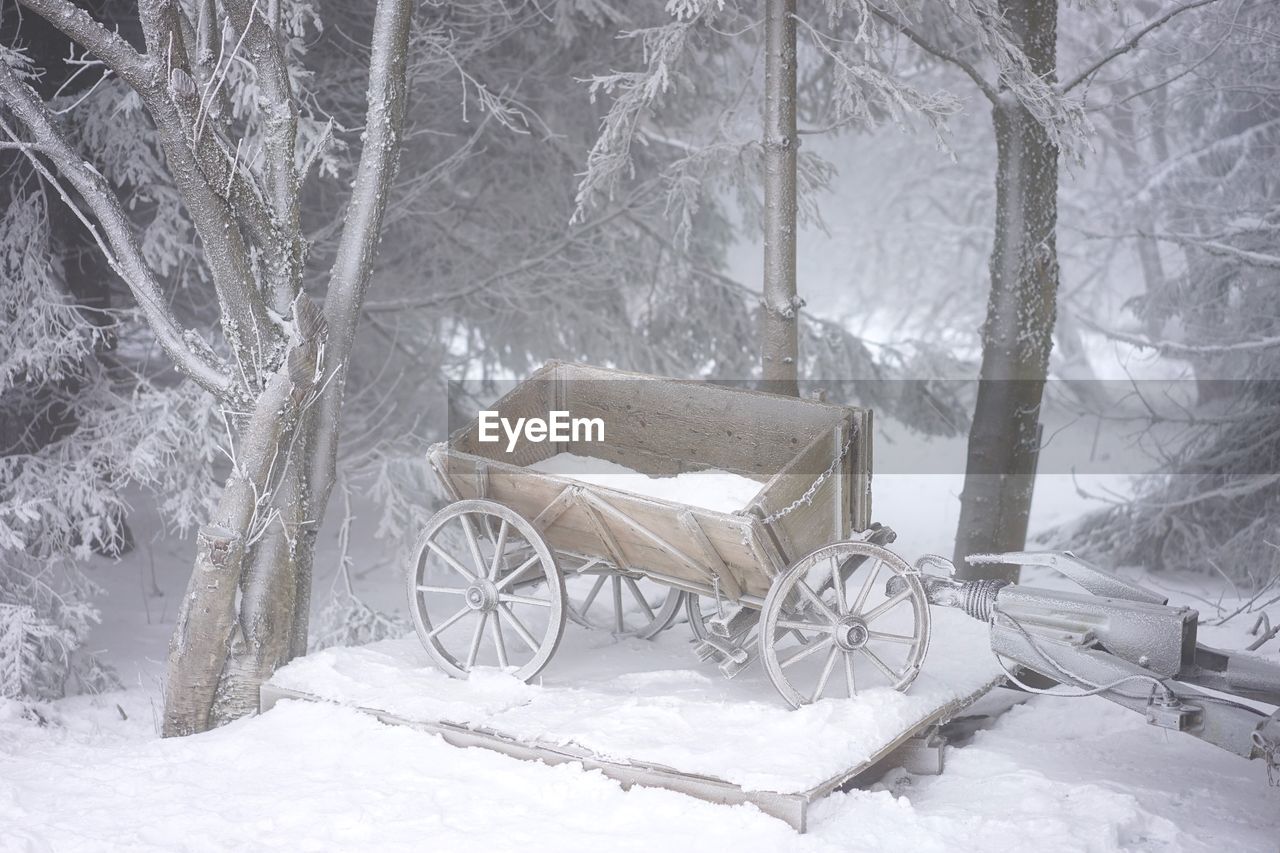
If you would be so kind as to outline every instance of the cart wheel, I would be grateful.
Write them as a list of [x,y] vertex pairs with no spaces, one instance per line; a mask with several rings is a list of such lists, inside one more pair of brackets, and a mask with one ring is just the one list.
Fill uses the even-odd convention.
[[705,596],[690,594],[686,594],[685,601],[685,613],[691,632],[696,640],[705,640],[710,634],[705,621],[716,614],[715,599]]
[[431,658],[448,674],[464,679],[475,665],[495,665],[526,681],[538,673],[554,654],[563,632],[566,611],[564,585],[553,555],[533,525],[505,506],[486,500],[462,500],[444,508],[429,520],[416,546],[416,557],[407,576],[410,610],[418,634]]
[[607,565],[598,564],[578,573],[569,573],[566,579],[568,618],[585,627],[612,632],[615,636],[650,639],[671,625],[683,605],[684,595],[681,591],[641,577],[633,577],[616,571]]
[[[760,634],[760,653],[769,677],[783,698],[794,708],[816,701],[826,695],[854,696],[860,690],[884,685],[903,691],[914,680],[927,651],[930,625],[928,603],[921,584],[905,561],[892,552],[867,542],[845,541],[820,548],[800,560],[773,582],[764,604]],[[895,576],[901,578],[890,595],[881,579]],[[828,691],[836,671],[835,681],[844,681],[844,688]]]

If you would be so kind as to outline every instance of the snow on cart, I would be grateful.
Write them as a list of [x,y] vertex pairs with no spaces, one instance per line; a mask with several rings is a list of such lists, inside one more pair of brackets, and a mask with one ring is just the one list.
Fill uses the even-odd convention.
[[[929,601],[913,568],[883,546],[893,539],[891,530],[870,526],[871,411],[715,384],[645,376],[568,363],[550,363],[506,395],[486,414],[430,450],[429,460],[451,502],[430,520],[420,536],[408,577],[410,609],[420,639],[436,665],[462,679],[478,666],[497,666],[527,681],[551,664],[568,620],[626,635],[650,638],[685,615],[697,641],[696,654],[732,677],[759,657],[776,691],[793,707],[878,686],[905,690],[918,675],[930,641]],[[566,412],[598,429],[507,432],[496,441],[494,423],[519,424]]]

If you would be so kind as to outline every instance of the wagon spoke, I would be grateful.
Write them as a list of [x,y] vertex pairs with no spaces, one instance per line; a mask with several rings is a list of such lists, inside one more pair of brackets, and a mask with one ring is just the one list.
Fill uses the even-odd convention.
[[840,573],[840,561],[836,560],[833,555],[830,561],[831,565],[831,582],[834,587],[837,613],[842,616],[848,612],[844,586]]
[[856,680],[854,671],[852,651],[843,651],[843,660],[845,679],[849,697],[852,698],[857,695]]
[[427,544],[428,548],[442,559],[450,566],[470,582],[474,582],[478,579],[473,573],[464,567],[451,555],[433,541],[428,540]]
[[499,666],[505,670],[509,665],[504,638],[499,617],[495,614],[494,618],[490,623],[491,633],[496,649]]
[[867,633],[868,639],[907,645],[913,645],[917,642],[915,637],[868,630]]
[[515,570],[509,574],[495,585],[495,589],[500,592],[509,586],[519,577],[540,561],[539,557],[536,553]]
[[900,678],[899,674],[895,672],[885,664],[883,660],[868,648],[864,646],[858,650],[870,659],[877,669],[889,679],[892,684]]
[[825,648],[829,645],[833,643],[833,637],[827,636],[810,644],[780,663],[781,668],[785,668],[806,658]]
[[792,620],[780,619],[775,624],[780,628],[798,632],[805,631],[813,632],[818,631],[831,631],[831,626],[827,624],[817,624]]
[[508,534],[509,524],[507,520],[503,519],[500,525],[492,561],[487,576],[491,580],[496,580],[499,566],[504,556],[503,552]]
[[797,580],[796,585],[796,589],[804,595],[829,619],[833,622],[839,621],[839,616],[831,610],[829,606],[802,580]]
[[528,646],[531,651],[538,652],[538,646],[537,641],[524,625],[510,610],[506,605],[499,603],[497,607],[497,611],[501,616],[505,616],[522,641]]
[[610,575],[604,574],[600,574],[593,584],[588,594],[582,603],[580,610],[585,615],[592,605],[601,589]]
[[441,594],[460,595],[464,595],[466,591],[464,588],[426,585],[418,585],[416,588],[418,592],[427,592]]
[[908,600],[911,596],[911,590],[908,586],[901,591],[878,605],[870,611],[862,615],[862,618],[865,623],[869,623],[904,601]]
[[620,634],[625,631],[622,596],[622,578],[618,575],[614,575],[612,579],[612,592],[614,611],[615,631]]
[[499,594],[499,601],[510,604],[514,603],[540,607],[551,607],[551,601],[545,599],[541,599],[513,594]]
[[465,669],[470,670],[475,664],[479,651],[489,614],[485,611],[480,611],[480,617],[473,634],[465,665]]
[[484,576],[486,571],[486,566],[481,554],[478,541],[470,519],[468,515],[465,514],[459,517],[463,523],[463,527],[468,546],[472,556],[475,567],[475,572],[477,576]]
[[879,574],[883,564],[878,560],[873,559],[868,569],[867,577],[859,591],[855,601],[847,612],[851,612],[855,614],[859,613],[864,605],[874,585],[875,580]]
[[469,613],[474,611],[469,607],[465,607],[455,613],[439,625],[434,627],[429,633],[428,637],[434,638],[446,629],[452,626]]
[[833,646],[828,654],[823,666],[816,689],[809,700],[815,703],[822,695],[832,672],[834,668],[835,660],[841,650],[837,647]]
[[629,577],[624,577],[624,580],[632,594],[644,611],[651,622],[657,617],[652,608],[647,601],[635,580]]

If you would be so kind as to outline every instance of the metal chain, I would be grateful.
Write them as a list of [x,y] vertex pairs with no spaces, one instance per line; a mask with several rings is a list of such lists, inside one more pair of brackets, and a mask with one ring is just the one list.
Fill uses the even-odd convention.
[[834,474],[849,451],[857,434],[857,430],[855,426],[851,431],[841,450],[825,471],[821,473],[801,496],[789,505],[778,511],[762,518],[764,524],[771,525],[790,514],[800,507],[810,505],[817,492],[827,480]]

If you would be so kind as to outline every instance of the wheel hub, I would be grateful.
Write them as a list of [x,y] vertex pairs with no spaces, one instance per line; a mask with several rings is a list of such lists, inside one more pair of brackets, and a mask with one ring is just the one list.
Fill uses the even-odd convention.
[[840,622],[835,633],[836,644],[844,650],[855,650],[865,646],[869,638],[869,630],[862,620],[854,618],[846,618]]
[[480,579],[467,587],[464,597],[467,606],[474,610],[481,611],[491,611],[495,609],[498,602],[498,592],[494,583],[485,579]]

